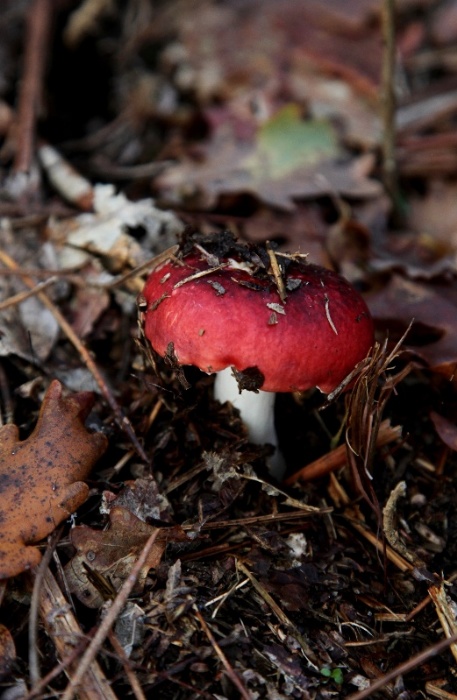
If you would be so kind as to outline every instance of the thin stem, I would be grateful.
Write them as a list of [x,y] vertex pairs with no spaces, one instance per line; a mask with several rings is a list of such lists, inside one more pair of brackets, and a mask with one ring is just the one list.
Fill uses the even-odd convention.
[[222,403],[228,401],[240,412],[240,416],[247,428],[250,441],[256,444],[272,444],[275,448],[275,452],[269,460],[269,471],[276,479],[281,480],[285,470],[285,464],[284,459],[278,448],[278,440],[274,422],[274,415],[275,393],[262,391],[256,392],[243,390],[240,394],[238,384],[229,367],[217,373],[214,388],[214,397]]

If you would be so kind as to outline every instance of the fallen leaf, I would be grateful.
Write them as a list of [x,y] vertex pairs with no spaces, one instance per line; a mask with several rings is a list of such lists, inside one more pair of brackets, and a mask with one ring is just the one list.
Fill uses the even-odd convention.
[[[152,476],[125,481],[124,486],[119,492],[115,498],[115,502],[109,505],[110,509],[115,505],[128,509],[135,516],[144,522],[159,521],[170,524],[172,523],[172,510],[169,501]],[[104,498],[108,497],[109,492],[104,492]]]
[[[42,362],[47,359],[59,335],[60,328],[51,311],[42,304],[37,297],[32,296],[20,303],[2,310],[0,314],[0,356],[17,355],[30,362],[37,358]],[[42,245],[38,234],[27,231],[27,244],[20,246],[17,240],[8,227],[0,231],[0,251],[13,260],[22,268],[36,268],[43,270],[57,267],[54,250],[51,244]],[[14,295],[27,289],[20,276],[2,274],[5,266],[2,258],[0,281],[0,301],[5,302]],[[62,284],[53,284],[46,293],[56,302],[62,291]]]
[[334,127],[326,120],[302,119],[298,105],[289,103],[259,127],[252,142],[238,139],[229,124],[216,130],[203,149],[203,163],[188,161],[168,169],[154,183],[165,195],[177,200],[189,196],[197,200],[200,206],[208,208],[215,205],[220,195],[244,192],[252,194],[269,205],[289,210],[294,208],[293,199],[313,197],[337,193],[360,198],[378,196],[382,191],[379,183],[369,178],[369,171],[374,164],[372,158],[344,159]]
[[433,371],[444,375],[450,379],[454,378],[457,365],[457,306],[451,298],[447,299],[430,285],[410,281],[394,274],[390,281],[378,292],[365,298],[378,327],[383,326],[391,330],[397,330],[402,334],[414,319],[413,325],[405,341],[405,346],[416,356],[424,360]]
[[[108,530],[96,530],[84,525],[73,528],[71,534],[71,540],[77,552],[65,568],[69,590],[77,596],[79,600],[89,607],[94,608],[100,607],[106,599],[117,592],[129,574],[145,544],[155,529],[135,516],[128,509],[115,505],[110,512],[110,526]],[[158,566],[168,541],[186,540],[184,533],[176,527],[161,528],[149,555],[138,577],[134,590],[138,594],[142,589],[149,570]],[[103,586],[106,592],[101,592]]]
[[[129,231],[140,227],[144,229],[150,244],[155,245],[166,237],[174,243],[176,235],[183,227],[173,214],[159,210],[155,207],[152,199],[143,199],[133,202],[122,193],[117,193],[112,184],[96,184],[93,189],[93,199],[94,212],[81,214],[71,219],[52,223],[48,231],[52,240],[64,246],[60,252],[62,265],[81,263],[81,257],[74,258],[74,250],[89,253],[102,259],[109,270],[115,273],[124,271],[126,267],[135,267],[145,261],[149,254],[145,252]],[[86,255],[85,259],[91,258]]]
[[443,442],[453,451],[457,451],[457,424],[434,411],[431,411],[430,416],[436,431]]
[[88,476],[93,465],[106,449],[107,441],[103,433],[89,433],[83,423],[93,403],[92,393],[82,392],[63,397],[61,384],[55,380],[50,385],[43,400],[37,424],[31,435],[23,441],[18,440],[19,432],[17,425],[7,424],[0,429],[0,579],[11,577],[40,563],[41,557],[39,549],[31,545],[38,542],[52,532],[58,524],[70,516],[87,499],[89,488],[82,480]]

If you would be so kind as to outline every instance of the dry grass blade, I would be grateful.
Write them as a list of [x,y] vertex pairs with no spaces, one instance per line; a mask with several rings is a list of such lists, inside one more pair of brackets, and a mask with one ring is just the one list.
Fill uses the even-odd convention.
[[34,686],[40,681],[40,672],[38,654],[38,646],[37,642],[38,636],[38,622],[39,600],[44,577],[51,560],[54,550],[60,537],[62,528],[57,528],[49,538],[48,547],[37,570],[32,593],[30,609],[29,636],[29,660],[31,685]]

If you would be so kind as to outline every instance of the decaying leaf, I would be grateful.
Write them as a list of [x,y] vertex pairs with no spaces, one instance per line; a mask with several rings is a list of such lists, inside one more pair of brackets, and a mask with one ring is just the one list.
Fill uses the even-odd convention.
[[443,442],[453,451],[457,451],[457,424],[454,422],[434,411],[429,414],[436,431]]
[[0,579],[11,577],[38,564],[42,558],[38,548],[29,545],[37,543],[51,532],[87,499],[89,488],[83,481],[88,475],[93,465],[105,451],[107,444],[106,437],[100,433],[89,433],[84,426],[84,421],[92,405],[92,393],[82,392],[63,397],[61,384],[54,379],[45,395],[36,427],[30,436],[21,442],[18,438],[18,427],[10,423],[0,428]]
[[[64,248],[60,252],[60,263],[64,266],[81,263],[81,259],[90,259],[89,253],[103,259],[106,268],[115,273],[123,271],[126,266],[133,267],[141,264],[149,256],[130,233],[129,229],[140,227],[144,229],[151,244],[155,246],[159,241],[163,242],[169,240],[171,244],[175,242],[175,236],[183,227],[170,212],[163,212],[156,208],[150,198],[133,202],[121,193],[116,193],[114,186],[97,184],[93,189],[93,213],[85,213],[67,221],[55,222],[49,228],[48,233],[54,241],[64,244]],[[79,255],[75,257],[75,249]]]
[[201,206],[212,207],[222,194],[248,192],[269,204],[284,209],[293,209],[293,199],[313,197],[337,192],[347,196],[370,197],[379,195],[381,185],[368,177],[373,161],[365,159],[353,160],[343,160],[335,130],[328,120],[303,120],[298,105],[292,103],[284,107],[259,127],[253,141],[240,140],[231,128],[226,126],[217,130],[204,148],[204,160],[201,164],[189,161],[168,169],[156,182],[157,186],[174,198],[194,197]]
[[393,275],[390,281],[379,291],[371,295],[368,300],[370,310],[377,323],[391,329],[399,329],[402,334],[413,319],[414,321],[404,346],[426,362],[433,371],[446,376],[450,379],[454,378],[457,364],[457,307],[451,295],[447,298],[440,292],[440,288],[425,283],[419,284],[403,278],[399,275]]
[[[65,571],[69,588],[86,606],[95,608],[101,606],[105,600],[115,594],[129,574],[142,549],[154,530],[153,527],[142,521],[125,508],[115,505],[110,511],[110,528],[104,531],[96,530],[84,525],[74,527],[70,536],[77,553],[65,567]],[[159,565],[168,540],[185,540],[185,535],[176,528],[163,528],[159,533],[149,556],[138,578],[134,591],[138,592],[142,590],[149,570]]]

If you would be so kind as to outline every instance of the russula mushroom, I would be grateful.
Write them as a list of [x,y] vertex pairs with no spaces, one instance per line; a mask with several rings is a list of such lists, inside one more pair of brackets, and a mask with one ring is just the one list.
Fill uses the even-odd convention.
[[[274,424],[274,392],[304,391],[317,386],[324,394],[333,391],[366,355],[373,342],[373,323],[367,307],[360,294],[344,279],[335,272],[306,262],[305,256],[276,253],[271,246],[251,246],[239,244],[230,233],[209,235],[188,234],[177,251],[161,261],[148,277],[141,298],[145,335],[154,350],[174,366],[194,365],[206,373],[216,373],[215,396],[221,402],[230,401],[238,408],[252,442],[278,445]],[[277,448],[269,469],[280,480],[284,467],[283,460]]]

